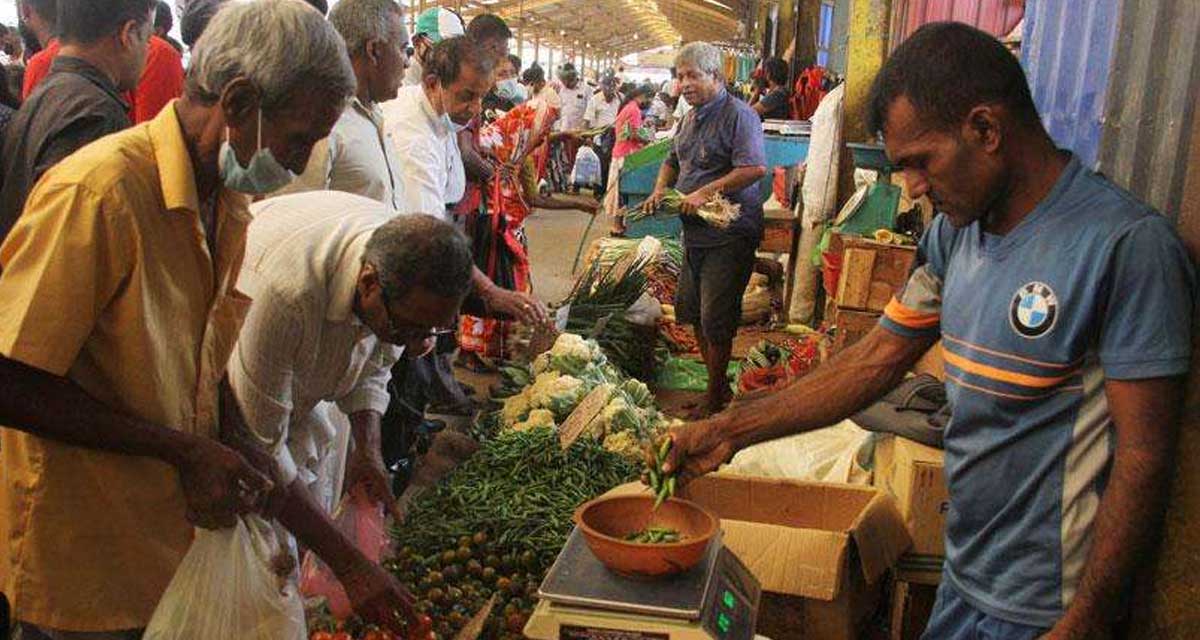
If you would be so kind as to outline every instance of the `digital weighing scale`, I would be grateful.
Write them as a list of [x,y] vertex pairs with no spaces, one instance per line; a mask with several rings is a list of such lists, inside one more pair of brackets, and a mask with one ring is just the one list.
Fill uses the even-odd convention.
[[739,560],[721,544],[720,532],[713,538],[701,563],[687,572],[659,579],[640,579],[621,576],[608,569],[593,555],[577,527],[572,533],[538,591],[540,601],[523,631],[527,637],[539,640],[747,640],[753,639],[761,593],[760,584]]

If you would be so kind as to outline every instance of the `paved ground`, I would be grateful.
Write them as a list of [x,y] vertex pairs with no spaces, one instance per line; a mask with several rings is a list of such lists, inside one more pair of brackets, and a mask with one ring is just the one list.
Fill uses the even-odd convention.
[[[529,242],[533,284],[535,293],[544,302],[557,303],[567,296],[576,278],[570,271],[590,218],[589,214],[579,211],[553,211],[539,210],[525,222]],[[584,253],[592,241],[607,234],[608,224],[603,214],[599,214],[587,235]]]

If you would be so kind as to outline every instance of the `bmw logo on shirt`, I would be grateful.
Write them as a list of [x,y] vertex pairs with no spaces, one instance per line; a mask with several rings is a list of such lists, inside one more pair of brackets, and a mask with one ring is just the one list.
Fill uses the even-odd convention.
[[1042,337],[1052,330],[1056,322],[1058,302],[1055,293],[1047,284],[1040,282],[1032,282],[1023,286],[1014,294],[1010,307],[1010,324],[1017,333],[1023,337],[1033,339]]

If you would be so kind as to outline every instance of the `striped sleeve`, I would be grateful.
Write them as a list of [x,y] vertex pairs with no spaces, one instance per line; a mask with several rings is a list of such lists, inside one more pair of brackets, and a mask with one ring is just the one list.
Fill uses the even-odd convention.
[[954,236],[954,229],[946,223],[943,216],[939,216],[922,238],[914,266],[904,287],[888,304],[879,323],[887,330],[904,337],[924,337],[940,335],[942,296],[942,289],[949,248]]

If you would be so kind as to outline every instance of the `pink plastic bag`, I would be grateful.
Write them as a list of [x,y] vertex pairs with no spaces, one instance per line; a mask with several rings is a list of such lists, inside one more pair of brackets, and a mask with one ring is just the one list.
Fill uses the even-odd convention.
[[[368,498],[361,486],[355,486],[342,499],[334,513],[335,526],[370,560],[377,563],[382,561],[388,548],[388,539],[385,527],[383,507]],[[349,600],[340,582],[329,567],[312,552],[308,550],[302,563],[300,579],[300,592],[307,597],[325,596],[334,618],[345,619],[353,613]]]

